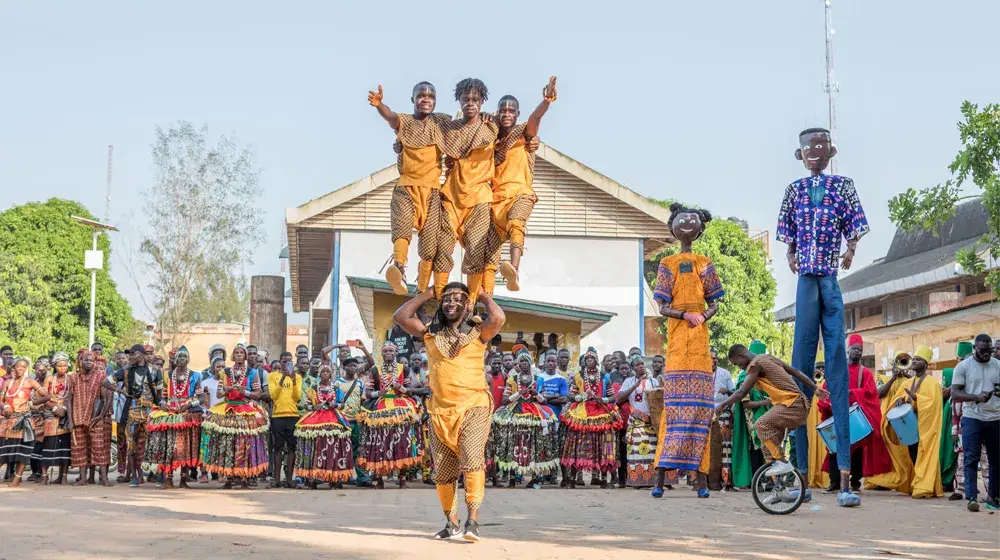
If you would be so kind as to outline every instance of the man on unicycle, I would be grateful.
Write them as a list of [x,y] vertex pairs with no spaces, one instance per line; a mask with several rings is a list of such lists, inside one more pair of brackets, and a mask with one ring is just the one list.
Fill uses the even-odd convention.
[[[786,460],[783,446],[786,430],[794,430],[806,422],[808,410],[806,397],[795,380],[810,388],[821,398],[826,398],[826,390],[816,385],[812,378],[771,355],[754,355],[744,345],[736,344],[730,348],[728,357],[731,363],[745,370],[747,374],[746,380],[736,391],[720,404],[720,408],[727,408],[739,401],[755,386],[767,394],[773,406],[770,410],[758,419],[754,425],[762,444],[762,449],[767,465],[761,469],[764,475],[774,480],[783,475],[795,472],[795,468]],[[764,504],[786,498],[773,494],[764,500]],[[807,501],[812,497],[806,488],[802,501],[794,496],[796,502]],[[792,494],[802,490],[796,489]]]

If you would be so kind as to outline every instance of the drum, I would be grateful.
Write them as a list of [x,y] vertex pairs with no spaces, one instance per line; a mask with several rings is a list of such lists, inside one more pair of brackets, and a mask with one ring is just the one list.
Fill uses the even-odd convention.
[[919,434],[917,421],[917,417],[909,403],[904,403],[889,410],[886,415],[891,427],[902,445],[907,446],[918,443],[919,439]]
[[653,429],[657,434],[657,442],[663,436],[659,433],[660,427],[660,423],[663,416],[664,410],[663,389],[658,389],[647,393],[646,398],[650,413],[650,418]]
[[[872,427],[858,404],[853,404],[849,410],[849,427],[851,443],[852,445],[864,439],[872,434]],[[832,417],[825,420],[817,425],[817,430],[822,438],[830,453],[834,454],[837,453],[837,443],[834,425],[834,420]]]

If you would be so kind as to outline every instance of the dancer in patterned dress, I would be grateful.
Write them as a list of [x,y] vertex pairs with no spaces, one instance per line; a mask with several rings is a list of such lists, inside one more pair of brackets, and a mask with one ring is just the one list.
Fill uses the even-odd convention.
[[584,359],[584,370],[576,375],[570,391],[570,404],[563,409],[561,420],[566,427],[561,463],[569,469],[569,488],[574,490],[578,472],[585,470],[600,474],[600,488],[607,488],[606,475],[619,467],[620,459],[618,455],[617,432],[624,424],[614,399],[606,396],[606,387],[599,370],[598,358],[596,352],[588,351]]
[[513,388],[509,383],[505,385],[502,400],[503,405],[493,414],[491,436],[494,448],[494,457],[498,470],[509,475],[509,484],[512,489],[516,484],[515,475],[532,477],[527,486],[532,487],[539,483],[539,479],[556,471],[560,464],[560,454],[558,434],[558,417],[550,407],[545,405],[546,397],[538,392],[538,382],[530,370],[518,372]]
[[173,357],[174,367],[164,375],[164,395],[157,410],[152,410],[147,426],[148,434],[143,461],[160,474],[159,488],[173,488],[173,471],[181,470],[180,487],[187,488],[188,470],[200,464],[199,449],[201,441],[201,414],[191,410],[199,403],[196,394],[201,382],[201,374],[188,369],[190,355],[186,347],[181,346]]
[[647,398],[649,394],[659,388],[659,382],[647,375],[644,362],[640,355],[632,355],[631,364],[634,375],[626,379],[617,393],[617,405],[630,404],[630,414],[626,431],[626,456],[623,462],[627,462],[626,485],[632,487],[649,487],[654,485],[655,471],[654,463],[657,440],[655,427],[652,425]]
[[712,216],[707,210],[688,209],[677,203],[671,205],[670,227],[673,234],[680,242],[680,252],[661,259],[653,298],[660,304],[660,313],[667,317],[668,339],[667,360],[663,377],[664,412],[659,431],[661,435],[656,452],[657,478],[653,496],[661,498],[666,470],[696,470],[698,474],[698,496],[708,498],[707,476],[710,466],[710,429],[715,406],[713,395],[715,391],[707,322],[717,311],[717,303],[725,293],[710,258],[692,252],[692,243],[700,237]]
[[262,476],[268,467],[268,435],[269,425],[267,415],[257,402],[261,398],[262,390],[257,370],[248,368],[245,348],[240,343],[232,352],[233,366],[228,370],[222,370],[216,395],[225,400],[212,407],[202,424],[202,435],[205,454],[202,459],[207,471],[227,477],[224,488],[230,489],[234,480],[240,480],[243,488],[248,488],[247,478]]
[[419,82],[412,91],[413,114],[396,113],[383,103],[382,85],[375,91],[369,91],[368,100],[396,133],[400,149],[397,166],[400,175],[393,192],[390,207],[393,248],[393,262],[386,270],[386,278],[396,295],[407,294],[405,269],[413,229],[417,230],[420,261],[417,278],[418,292],[427,288],[432,272],[441,274],[452,267],[451,255],[454,245],[453,236],[443,234],[440,196],[441,152],[439,147],[442,123],[452,120],[449,115],[434,112],[436,105],[436,90],[430,82]]
[[35,431],[32,419],[32,391],[38,397],[44,400],[49,394],[36,381],[26,375],[30,361],[24,357],[18,357],[13,361],[11,377],[3,385],[0,394],[0,410],[4,419],[2,423],[2,440],[0,440],[0,465],[16,464],[10,486],[20,486],[24,469],[31,461],[35,445]]
[[45,382],[45,388],[49,398],[44,404],[47,411],[44,426],[44,436],[42,460],[43,476],[43,484],[48,484],[48,473],[50,467],[58,468],[59,475],[53,483],[63,484],[68,482],[67,472],[71,462],[71,437],[68,423],[67,404],[69,377],[69,358],[67,354],[58,351],[53,358],[55,373],[47,378]]
[[[525,225],[538,199],[532,188],[534,165],[534,150],[527,149],[527,143],[537,139],[540,122],[549,107],[557,98],[556,77],[552,76],[542,92],[543,100],[524,123],[516,124],[520,114],[518,100],[512,95],[503,96],[499,101],[497,117],[499,130],[494,157],[496,175],[493,179],[491,214],[494,225],[484,283],[487,292],[492,294],[498,267],[506,282],[507,290],[519,291],[519,262],[524,249]],[[510,241],[510,262],[500,262],[502,243]]]
[[[403,366],[396,361],[396,346],[390,342],[385,342],[381,349],[383,360],[382,368],[374,368],[370,383],[366,383],[368,400],[363,405],[356,418],[361,424],[360,452],[357,461],[358,466],[376,474],[376,488],[384,488],[384,477],[397,470],[402,471],[419,466],[422,462],[425,444],[420,419],[421,413],[417,401],[410,395],[410,391],[405,385],[406,376]],[[401,489],[406,487],[405,472],[399,478],[399,485]]]
[[293,475],[309,480],[309,488],[315,490],[319,481],[331,483],[336,483],[338,487],[354,473],[354,462],[351,438],[351,425],[342,412],[345,407],[345,395],[332,379],[332,371],[329,365],[321,365],[319,371],[320,379],[316,386],[308,390],[307,412],[297,423],[295,433],[297,444],[296,463]]
[[[434,478],[440,503],[447,520],[445,528],[434,536],[438,539],[463,539],[475,542],[480,540],[478,518],[485,491],[485,450],[493,408],[489,388],[483,377],[483,358],[488,344],[500,331],[505,321],[505,314],[480,285],[477,299],[486,307],[485,319],[476,325],[469,320],[473,306],[468,286],[460,283],[450,283],[444,287],[437,312],[427,327],[417,313],[433,296],[432,290],[425,291],[399,308],[394,315],[394,322],[412,335],[424,338],[430,368],[429,377],[431,393],[428,409],[432,425],[431,440],[435,470]],[[463,531],[458,524],[457,486],[460,475],[464,475],[466,504],[468,518]]]

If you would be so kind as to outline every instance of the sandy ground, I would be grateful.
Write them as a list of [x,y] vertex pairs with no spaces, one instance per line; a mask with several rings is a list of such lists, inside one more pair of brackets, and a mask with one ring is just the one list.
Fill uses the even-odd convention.
[[835,497],[817,494],[813,503],[788,516],[769,516],[755,507],[749,492],[717,493],[702,501],[686,488],[668,492],[664,500],[651,499],[647,491],[586,489],[488,489],[481,521],[484,540],[477,544],[432,541],[428,537],[444,525],[434,490],[421,486],[406,490],[277,490],[225,491],[215,483],[190,490],[157,491],[150,483],[133,490],[122,484],[111,488],[40,487],[30,483],[19,489],[0,489],[0,560],[70,558],[98,559],[269,558],[443,558],[449,560],[479,558],[572,559],[715,558],[786,560],[805,558],[930,558],[1000,559],[1000,515],[967,513],[964,502],[920,501],[888,493],[864,493],[864,507],[850,511],[835,507]]

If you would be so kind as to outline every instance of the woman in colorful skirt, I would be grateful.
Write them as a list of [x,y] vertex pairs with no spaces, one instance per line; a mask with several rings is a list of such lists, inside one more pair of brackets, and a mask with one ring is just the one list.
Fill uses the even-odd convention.
[[584,470],[600,473],[601,488],[608,488],[606,475],[618,468],[620,463],[617,446],[617,432],[624,423],[613,399],[607,397],[596,353],[589,351],[585,354],[584,371],[577,375],[570,390],[570,403],[562,413],[562,422],[566,427],[561,464],[569,469],[569,489],[575,489],[577,472]]
[[25,466],[30,464],[35,448],[35,430],[32,417],[32,391],[39,402],[46,402],[48,394],[35,380],[28,377],[26,372],[30,362],[26,357],[18,357],[12,364],[13,374],[3,385],[0,394],[0,409],[4,418],[0,423],[0,465],[14,465],[15,470],[12,474],[10,486],[19,486]]
[[309,480],[309,489],[316,489],[319,481],[336,484],[339,489],[342,483],[352,477],[354,466],[353,451],[351,441],[351,425],[342,412],[345,394],[333,383],[331,366],[323,365],[320,369],[320,378],[317,385],[309,389],[307,396],[307,413],[297,422],[295,433],[297,444],[296,463],[293,475]]
[[537,392],[535,376],[530,372],[520,371],[513,389],[510,384],[506,384],[502,398],[503,405],[493,414],[490,438],[493,445],[493,459],[499,471],[508,474],[511,488],[516,485],[516,476],[531,476],[528,486],[537,488],[541,477],[546,476],[558,469],[560,462],[560,450],[558,444],[558,418],[550,407],[545,405],[545,397]]
[[173,471],[181,470],[180,487],[187,488],[188,471],[200,464],[199,452],[201,440],[202,414],[191,409],[198,410],[197,392],[201,382],[201,374],[187,369],[190,357],[187,347],[181,346],[173,357],[174,368],[164,375],[165,398],[160,401],[159,409],[151,412],[147,427],[147,442],[145,447],[143,466],[159,472],[161,479],[158,488],[173,488]]
[[[376,477],[376,488],[384,488],[383,477],[397,470],[404,471],[418,466],[423,462],[424,448],[424,435],[420,421],[422,413],[417,401],[409,396],[410,390],[405,385],[406,374],[402,365],[396,362],[396,346],[389,342],[382,345],[383,366],[375,369],[367,395],[370,399],[365,402],[357,416],[357,421],[361,423],[361,448],[357,461],[360,467],[374,473]],[[406,488],[406,477],[402,472],[399,478],[399,488]]]
[[714,411],[714,377],[710,352],[707,321],[717,312],[717,303],[725,293],[710,258],[692,252],[692,244],[704,231],[712,215],[704,210],[689,209],[675,203],[671,205],[670,227],[672,232],[681,245],[678,253],[663,258],[659,264],[654,298],[660,305],[660,313],[667,317],[668,340],[667,359],[663,376],[664,415],[661,421],[662,434],[656,453],[658,473],[653,497],[662,497],[663,481],[666,470],[698,471],[698,497],[708,498],[707,475],[710,465],[709,439]]
[[626,430],[626,484],[630,487],[654,487],[655,471],[654,460],[657,442],[656,431],[651,421],[648,400],[648,395],[659,387],[657,380],[648,378],[641,355],[632,355],[631,365],[634,375],[625,379],[617,395],[617,405],[630,404],[630,414]]
[[202,434],[204,453],[202,460],[207,471],[227,477],[224,488],[230,489],[234,480],[240,480],[242,489],[248,487],[247,479],[262,476],[268,468],[268,454],[267,447],[269,423],[266,413],[257,402],[262,393],[258,370],[249,368],[246,359],[246,351],[242,344],[237,346],[232,353],[234,363],[229,370],[221,370],[217,395],[225,400],[212,407],[202,425]]
[[56,484],[68,483],[67,472],[71,462],[71,438],[68,422],[66,403],[68,392],[68,380],[69,358],[66,353],[55,353],[53,360],[55,373],[47,378],[44,385],[50,399],[42,405],[45,409],[44,436],[41,463],[43,471],[42,484],[49,484],[49,468],[58,468],[58,476],[54,482]]

